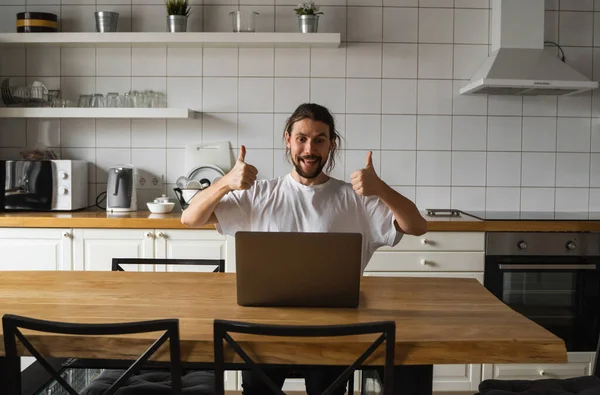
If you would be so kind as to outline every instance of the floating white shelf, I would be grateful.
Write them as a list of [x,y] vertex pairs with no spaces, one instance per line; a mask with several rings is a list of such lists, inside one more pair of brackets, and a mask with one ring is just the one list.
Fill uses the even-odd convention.
[[134,33],[82,33],[0,33],[0,45],[14,44],[33,45],[89,46],[130,46],[134,45],[147,46],[192,47],[308,47],[335,48],[340,47],[341,39],[341,33],[270,33],[266,32],[252,33],[215,32],[197,33],[138,32]]
[[139,118],[154,119],[158,118],[181,119],[196,118],[197,112],[188,109],[172,108],[18,108],[13,107],[9,108],[0,108],[0,118]]

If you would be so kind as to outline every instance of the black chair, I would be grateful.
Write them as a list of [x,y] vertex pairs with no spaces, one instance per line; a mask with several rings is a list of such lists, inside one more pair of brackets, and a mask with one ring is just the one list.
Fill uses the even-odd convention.
[[169,339],[171,380],[170,384],[170,393],[177,395],[181,394],[182,371],[180,357],[180,342],[178,320],[174,319],[108,324],[89,324],[69,323],[41,320],[9,314],[5,314],[2,319],[6,364],[5,376],[8,387],[4,394],[13,395],[21,395],[21,387],[20,357],[17,351],[17,340],[35,357],[37,362],[71,395],[78,395],[74,388],[62,378],[56,368],[56,364],[52,363],[38,351],[21,331],[20,328],[40,332],[73,335],[96,336],[156,332],[165,331],[144,353],[123,372],[104,388],[102,394],[107,395],[112,395],[120,388],[127,384],[129,379],[141,369],[142,365]]
[[353,374],[362,364],[381,344],[385,342],[384,388],[383,395],[389,395],[393,393],[394,383],[395,329],[395,322],[391,321],[343,325],[317,326],[295,326],[259,324],[222,320],[214,320],[214,327],[215,389],[215,395],[224,395],[224,373],[225,369],[224,352],[224,340],[243,360],[246,365],[255,372],[260,379],[276,394],[285,395],[273,382],[259,365],[255,363],[236,341],[231,337],[231,333],[284,337],[338,337],[368,334],[381,334],[378,338],[328,387],[322,395],[329,395],[338,387],[344,385]]
[[216,265],[218,267],[213,272],[225,272],[225,259],[165,259],[143,258],[113,258],[111,271],[125,271],[121,266],[123,264],[152,265],[188,265],[192,266],[196,265],[207,266],[212,266]]
[[599,337],[596,353],[593,371],[591,376],[584,376],[565,379],[516,380],[506,380],[490,379],[482,381],[479,386],[479,391],[478,395],[510,395],[514,394],[523,395],[556,394],[565,395],[600,395],[600,339]]

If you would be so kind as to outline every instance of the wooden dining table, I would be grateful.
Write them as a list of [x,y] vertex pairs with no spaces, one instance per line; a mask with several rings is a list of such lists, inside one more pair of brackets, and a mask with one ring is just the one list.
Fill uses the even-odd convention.
[[[360,302],[358,308],[293,308],[241,307],[236,302],[236,279],[234,273],[117,272],[68,271],[16,272],[2,272],[0,276],[0,314],[14,314],[48,320],[78,323],[113,323],[168,318],[179,318],[182,363],[210,363],[214,362],[213,339],[213,320],[222,319],[259,323],[317,325],[360,323],[391,320],[396,322],[395,365],[399,367],[416,367],[414,373],[430,383],[420,383],[414,393],[431,393],[431,377],[434,364],[502,363],[563,363],[567,361],[566,345],[560,338],[506,306],[474,279],[389,277],[362,277],[360,288]],[[265,364],[306,365],[349,365],[370,345],[375,337],[363,335],[352,338],[271,338],[247,335],[236,337],[253,359]],[[28,337],[46,356],[60,358],[72,357],[135,360],[157,338],[156,334],[146,334],[97,337],[31,333]],[[364,364],[372,366],[382,366],[384,361],[384,350],[381,346]],[[225,349],[226,362],[233,364],[243,362],[231,349]],[[155,356],[156,360],[169,360],[168,346],[164,346]],[[4,354],[3,340],[0,344],[0,360]],[[24,348],[20,347],[21,355],[28,355]]]

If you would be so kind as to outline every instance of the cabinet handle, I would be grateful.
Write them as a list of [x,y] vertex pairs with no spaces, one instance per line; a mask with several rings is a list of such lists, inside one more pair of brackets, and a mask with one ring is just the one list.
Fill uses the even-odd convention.
[[154,236],[155,235],[151,232],[146,232],[145,237],[148,238],[153,238]]
[[427,259],[423,259],[420,261],[421,265],[426,266],[430,264],[430,261],[426,260]]
[[421,244],[426,245],[430,243],[430,241],[428,239],[424,238],[422,239],[421,240]]
[[166,240],[167,236],[167,235],[161,232],[160,231],[157,235],[157,237],[161,238],[165,238]]
[[69,232],[64,232],[63,234],[63,238],[71,238],[73,237],[71,233]]
[[542,376],[547,376],[547,374],[543,369],[539,371],[539,375]]

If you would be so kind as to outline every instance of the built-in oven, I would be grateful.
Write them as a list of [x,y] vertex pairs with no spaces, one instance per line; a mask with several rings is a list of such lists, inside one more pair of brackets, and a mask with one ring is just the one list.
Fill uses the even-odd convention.
[[511,308],[532,320],[564,340],[568,351],[596,351],[600,329],[600,234],[590,233],[573,233],[551,232],[536,233],[514,232],[492,232],[486,234],[486,250],[484,280],[484,286]]

